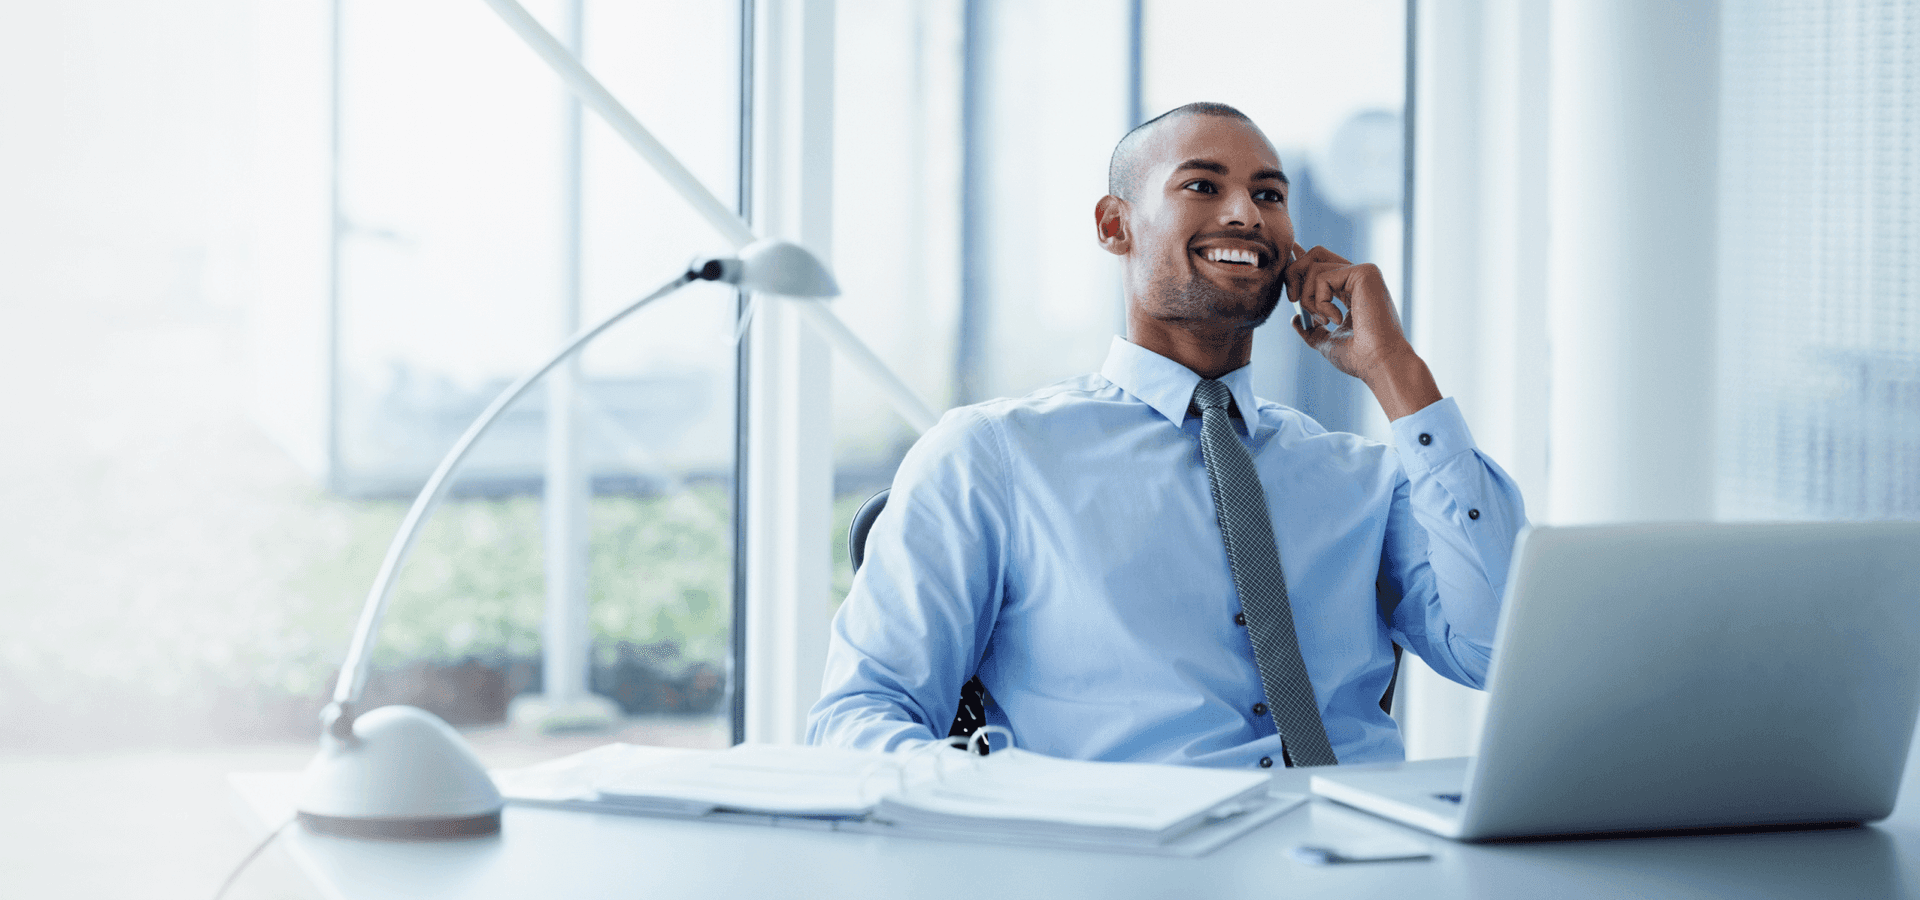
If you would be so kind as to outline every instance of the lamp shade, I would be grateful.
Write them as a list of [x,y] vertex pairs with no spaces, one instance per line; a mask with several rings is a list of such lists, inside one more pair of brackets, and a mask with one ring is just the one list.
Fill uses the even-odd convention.
[[742,249],[739,255],[744,270],[737,284],[743,289],[800,298],[827,298],[839,295],[840,290],[833,276],[819,259],[802,247],[784,240],[769,239],[756,242]]
[[840,292],[837,283],[825,264],[804,248],[789,241],[774,239],[763,239],[748,245],[735,257],[716,257],[696,260],[689,270],[700,278],[732,284],[750,292],[776,294],[792,298],[823,299],[837,296]]

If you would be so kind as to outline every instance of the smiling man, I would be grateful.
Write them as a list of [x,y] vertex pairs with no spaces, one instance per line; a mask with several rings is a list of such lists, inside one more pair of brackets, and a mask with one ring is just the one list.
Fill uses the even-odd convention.
[[[904,459],[849,596],[835,619],[822,697],[810,715],[810,741],[887,750],[944,737],[963,683],[976,674],[987,689],[986,717],[1027,750],[1070,758],[1258,767],[1392,760],[1404,756],[1396,725],[1380,707],[1401,645],[1450,678],[1478,688],[1484,681],[1512,544],[1526,517],[1517,487],[1475,447],[1460,414],[1406,340],[1379,269],[1295,242],[1280,157],[1258,128],[1231,106],[1191,103],[1138,127],[1115,147],[1108,194],[1095,204],[1096,239],[1121,263],[1130,334],[1115,340],[1102,370],[1031,394],[952,410]],[[1252,396],[1249,373],[1253,332],[1276,308],[1284,287],[1310,318],[1292,325],[1305,342],[1370,388],[1393,424],[1393,446],[1326,430],[1298,411]]]

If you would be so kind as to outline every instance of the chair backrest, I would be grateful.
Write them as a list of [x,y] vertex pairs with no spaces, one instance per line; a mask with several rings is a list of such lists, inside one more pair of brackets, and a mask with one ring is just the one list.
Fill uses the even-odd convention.
[[864,562],[866,540],[874,522],[886,504],[891,489],[882,489],[862,504],[852,517],[849,527],[849,536],[848,547],[852,567],[856,572]]

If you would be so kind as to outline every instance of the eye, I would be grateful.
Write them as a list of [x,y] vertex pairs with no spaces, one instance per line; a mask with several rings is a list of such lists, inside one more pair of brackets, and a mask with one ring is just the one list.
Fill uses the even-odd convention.
[[1210,181],[1205,179],[1198,179],[1184,184],[1182,189],[1208,194],[1218,193],[1217,186]]
[[1285,196],[1279,189],[1264,189],[1259,191],[1255,192],[1254,197],[1257,201],[1266,202],[1285,203]]

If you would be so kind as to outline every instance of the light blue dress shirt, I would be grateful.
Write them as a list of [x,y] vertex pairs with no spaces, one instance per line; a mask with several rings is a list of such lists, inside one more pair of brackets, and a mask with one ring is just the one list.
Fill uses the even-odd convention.
[[[1187,412],[1199,376],[1177,363],[1116,337],[1102,371],[1029,394],[952,410],[906,455],[867,542],[865,561],[833,623],[822,696],[810,714],[808,737],[813,743],[888,750],[945,736],[963,683],[976,672],[989,691],[988,723],[1006,726],[1023,749],[1065,758],[1229,766],[1279,765],[1284,758],[1271,716],[1254,711],[1265,698],[1231,578],[1199,445],[1200,418]],[[1509,477],[1476,449],[1455,403],[1449,398],[1392,423],[1395,447],[1325,429],[1298,411],[1253,397],[1246,367],[1225,375],[1236,408],[1257,414],[1235,422],[1264,484],[1302,653],[1332,747],[1341,762],[1396,760],[1405,755],[1396,725],[1378,706],[1393,669],[1392,641],[1416,653],[1440,674],[1473,687],[1483,686],[1513,542],[1526,521],[1521,495]],[[1382,620],[1382,599],[1398,595],[1390,620]]]

